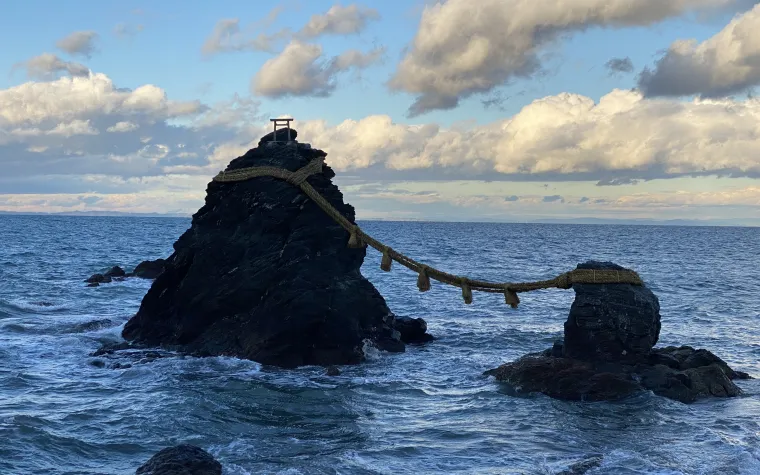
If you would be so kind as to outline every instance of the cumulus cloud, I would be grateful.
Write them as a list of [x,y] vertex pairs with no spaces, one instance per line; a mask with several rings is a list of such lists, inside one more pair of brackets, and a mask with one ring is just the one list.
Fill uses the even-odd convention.
[[98,38],[98,34],[93,31],[77,31],[57,41],[56,46],[63,51],[72,55],[80,55],[89,58],[97,51],[96,42]]
[[673,43],[665,55],[658,60],[654,69],[646,68],[639,77],[639,88],[648,96],[679,96],[700,95],[706,97],[718,97],[743,92],[760,83],[760,4],[744,14],[736,17],[722,30],[714,36],[701,43],[691,40],[680,40]]
[[339,4],[333,6],[324,14],[313,15],[309,21],[299,33],[299,35],[305,38],[314,38],[326,34],[347,35],[359,33],[365,29],[369,21],[379,19],[379,14],[376,10],[355,4],[344,6]]
[[[29,82],[0,91],[0,160],[4,177],[14,182],[25,176],[65,175],[69,177],[97,173],[123,177],[164,175],[166,167],[188,166],[203,167],[217,145],[229,142],[242,133],[247,133],[254,115],[258,102],[243,98],[207,106],[196,101],[182,102],[169,100],[162,89],[150,84],[133,89],[117,88],[105,74],[97,73],[84,77],[65,77],[45,82]],[[204,171],[196,171],[197,174],[211,174]]]
[[424,8],[416,36],[389,83],[390,88],[418,95],[416,100],[409,110],[409,115],[414,116],[436,109],[447,109],[456,107],[461,99],[477,93],[485,93],[514,79],[531,77],[542,70],[541,54],[546,46],[562,36],[595,26],[610,27],[623,27],[647,25],[699,8],[722,7],[732,4],[737,0],[578,0],[571,2],[557,2],[553,0],[516,0],[507,2],[502,0],[450,0],[429,5]]
[[444,129],[434,124],[406,125],[395,123],[387,116],[372,116],[359,120],[347,120],[333,127],[320,120],[297,124],[301,137],[328,151],[330,164],[340,170],[366,170],[372,176],[388,178],[396,174],[412,179],[460,179],[467,178],[544,181],[571,180],[616,180],[620,183],[636,179],[651,179],[710,174],[760,177],[760,160],[755,152],[760,146],[760,100],[698,100],[683,102],[645,98],[637,91],[615,90],[596,103],[586,96],[565,93],[536,100],[509,119],[478,126]]
[[355,50],[350,50],[329,59],[323,57],[323,50],[320,45],[305,43],[294,39],[280,54],[264,63],[251,82],[251,89],[258,95],[270,97],[297,96],[313,96],[322,97],[329,96],[334,90],[336,86],[336,78],[338,74],[352,69],[358,70],[366,68],[375,63],[383,56],[384,50],[380,48],[365,53]]
[[90,71],[88,67],[82,64],[63,60],[56,55],[51,53],[44,53],[28,60],[20,65],[26,69],[27,76],[31,78],[42,79],[50,79],[55,77],[60,73],[66,73],[73,76],[85,76],[89,75]]
[[270,12],[268,16],[260,22],[250,25],[242,30],[240,26],[240,20],[236,18],[222,19],[217,22],[212,32],[205,41],[202,47],[202,54],[208,57],[219,53],[241,51],[256,51],[273,52],[277,43],[290,37],[292,33],[287,27],[271,33],[267,33],[263,31],[274,23],[282,8],[276,8]]
[[605,63],[605,67],[608,71],[610,75],[614,75],[624,73],[630,73],[634,70],[634,66],[631,59],[628,57],[623,58],[613,58]]
[[[466,124],[445,128],[433,123],[401,124],[382,114],[334,124],[319,120],[295,123],[300,139],[328,152],[327,162],[344,178],[362,182],[407,183],[418,181],[483,180],[521,182],[536,189],[531,197],[515,190],[502,190],[490,197],[466,197],[451,206],[466,206],[489,203],[500,206],[541,206],[546,196],[561,196],[552,207],[580,205],[579,198],[554,185],[558,182],[581,180],[608,184],[694,175],[711,175],[760,177],[760,162],[755,151],[760,149],[760,99],[693,100],[689,102],[646,98],[636,91],[614,90],[596,102],[585,96],[564,93],[536,100],[511,117],[483,125]],[[173,101],[157,86],[143,86],[130,90],[116,87],[106,75],[94,73],[86,77],[66,77],[46,82],[31,82],[0,91],[0,193],[142,193],[153,184],[192,197],[196,209],[207,181],[230,161],[252,147],[269,128],[265,117],[261,117],[255,99],[240,97],[212,105]],[[387,192],[382,198],[422,204],[442,199],[438,186],[403,192]],[[583,206],[600,205],[611,198],[592,196]],[[737,195],[726,195],[726,200],[745,200]],[[370,190],[363,190],[361,196],[369,198]],[[136,201],[123,204],[140,208]],[[540,184],[553,184],[546,191]],[[608,187],[604,192],[619,193]]]

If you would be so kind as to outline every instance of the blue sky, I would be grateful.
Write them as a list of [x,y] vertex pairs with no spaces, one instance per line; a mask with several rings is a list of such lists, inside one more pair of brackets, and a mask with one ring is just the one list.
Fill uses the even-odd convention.
[[[316,0],[280,3],[231,1],[138,3],[76,1],[75,5],[26,0],[0,18],[1,51],[0,95],[18,110],[50,110],[50,116],[0,115],[0,130],[11,138],[0,141],[0,157],[18,170],[0,181],[0,211],[97,210],[192,213],[201,204],[207,179],[258,137],[271,116],[294,115],[302,138],[327,151],[337,165],[339,183],[362,218],[449,219],[472,218],[518,220],[557,216],[588,216],[669,219],[726,218],[753,225],[760,215],[758,143],[748,139],[758,118],[756,101],[746,96],[760,80],[760,74],[753,70],[737,78],[719,59],[728,53],[709,43],[736,18],[746,25],[740,32],[756,30],[754,2],[743,0],[675,0],[671,12],[662,13],[656,1],[642,0],[652,10],[601,12],[605,2],[588,0],[566,2],[544,20],[534,21],[542,1],[488,0],[475,4],[457,0],[443,2],[369,1],[358,4]],[[323,48],[319,66],[351,49],[365,55],[381,47],[381,56],[331,76],[332,87],[325,98],[305,89],[286,94],[259,92],[251,84],[295,39],[288,34],[273,42],[270,51],[241,50],[204,55],[202,49],[221,19],[238,19],[243,43],[254,36],[250,25],[263,24],[274,6],[280,13],[256,33],[296,32],[336,5],[371,12],[363,28],[353,33],[319,33],[299,43]],[[170,103],[202,105],[190,113],[175,114],[156,104],[143,124],[101,98],[107,96],[118,102],[147,84],[159,89]],[[32,59],[46,53],[55,54],[58,61],[86,66],[91,79],[57,70],[44,77],[31,74]],[[245,119],[199,127],[211,106],[219,117],[231,117],[230,100],[235,96],[247,101],[251,113]],[[60,112],[51,96],[62,95],[70,86],[94,103],[79,112]],[[55,43],[77,32],[94,32],[91,56],[64,50]],[[486,55],[480,71],[462,69],[473,55],[447,56],[458,42]],[[457,107],[434,107],[410,115],[415,99],[425,96],[444,101],[458,99]],[[717,134],[734,158],[716,166],[715,138],[696,145],[705,134]],[[752,40],[737,33],[727,36],[746,57],[731,60],[752,62]],[[133,143],[104,130],[117,122],[129,123]],[[627,59],[634,69],[613,74],[604,64],[613,59]],[[683,52],[675,46],[684,39],[706,46]],[[517,65],[535,59],[541,66],[521,75]],[[646,66],[654,75],[645,84],[638,75]],[[592,106],[607,96],[614,110]],[[488,84],[473,94],[461,84]],[[440,130],[432,136],[417,129],[437,125]],[[625,138],[627,121],[632,130],[645,135]],[[269,77],[270,81],[293,82],[293,77]],[[424,26],[450,24],[449,32]],[[540,36],[541,27],[552,31],[549,40]],[[566,136],[569,144],[545,145]],[[348,132],[352,141],[333,143]],[[367,118],[384,117],[379,126]],[[624,183],[617,186],[597,186],[604,182]],[[501,97],[498,106],[483,103]],[[97,74],[113,86],[92,79]],[[704,122],[719,115],[719,124]],[[501,203],[513,194],[521,199]],[[697,96],[715,102],[707,106]],[[704,64],[711,53],[715,63]],[[641,142],[652,149],[642,153]]]

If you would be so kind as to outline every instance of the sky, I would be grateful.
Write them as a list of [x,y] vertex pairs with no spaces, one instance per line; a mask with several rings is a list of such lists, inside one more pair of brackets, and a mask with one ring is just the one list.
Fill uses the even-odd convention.
[[269,118],[291,116],[300,141],[324,150],[346,200],[356,207],[358,219],[403,219],[453,221],[527,221],[576,218],[685,220],[760,226],[760,71],[760,0],[485,0],[332,2],[320,0],[272,2],[216,1],[111,2],[75,0],[69,3],[27,0],[0,15],[0,148],[0,212],[107,212],[192,214],[202,205],[209,180],[270,130]]

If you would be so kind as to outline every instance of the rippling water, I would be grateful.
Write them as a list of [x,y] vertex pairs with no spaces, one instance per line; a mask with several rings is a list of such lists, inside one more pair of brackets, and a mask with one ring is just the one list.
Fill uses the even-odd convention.
[[[760,380],[740,381],[744,397],[685,405],[645,393],[620,403],[566,403],[539,396],[516,399],[480,373],[521,355],[548,347],[559,335],[574,294],[570,291],[544,291],[524,295],[518,312],[505,307],[501,296],[476,293],[473,305],[463,305],[458,290],[435,285],[429,293],[417,293],[415,275],[399,266],[390,275],[379,271],[380,255],[371,251],[362,269],[397,314],[424,317],[437,340],[424,347],[410,347],[405,354],[376,354],[364,365],[343,368],[341,377],[327,378],[320,367],[285,372],[230,358],[198,359],[174,356],[119,369],[101,367],[88,355],[103,343],[117,340],[124,322],[134,313],[151,282],[134,279],[87,289],[81,280],[116,264],[130,269],[142,260],[169,256],[172,243],[190,224],[184,219],[0,216],[0,474],[130,474],[158,449],[188,442],[205,448],[221,461],[227,474],[403,474],[408,473],[553,474],[588,456],[603,455],[603,464],[588,474],[760,474]],[[411,223],[363,223],[367,231],[401,251],[451,272],[500,281],[552,277],[588,259],[611,260],[638,270],[661,299],[663,320],[661,344],[687,344],[710,348],[736,368],[760,377],[760,228],[731,228]]]

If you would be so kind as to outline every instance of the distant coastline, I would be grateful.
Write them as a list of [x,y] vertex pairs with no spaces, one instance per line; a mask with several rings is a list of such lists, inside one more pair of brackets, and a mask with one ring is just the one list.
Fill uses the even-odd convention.
[[[465,221],[461,220],[445,220],[402,218],[379,218],[361,219],[357,221],[366,222],[378,221],[387,222],[472,223],[494,224],[498,223],[511,224],[554,224],[577,225],[607,225],[658,226],[709,227],[760,227],[760,219],[752,220],[700,220],[678,219],[667,220],[645,219],[625,219],[580,217],[578,218],[550,218],[515,220],[478,219]],[[75,212],[17,212],[0,210],[0,215],[21,216],[117,217],[136,218],[173,218],[190,219],[192,214],[105,212],[97,211]]]

